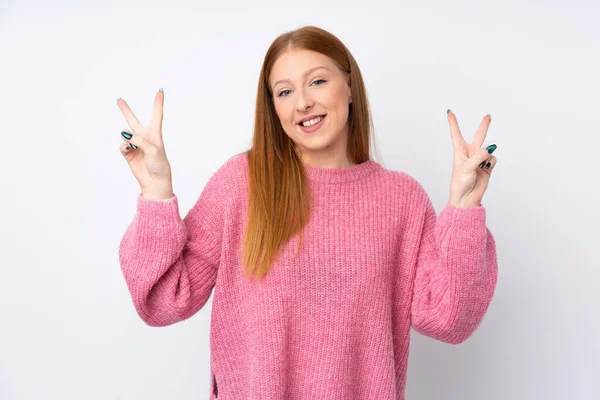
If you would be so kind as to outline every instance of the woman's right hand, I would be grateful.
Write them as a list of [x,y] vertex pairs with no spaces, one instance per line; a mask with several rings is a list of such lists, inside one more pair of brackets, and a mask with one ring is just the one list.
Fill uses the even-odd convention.
[[[120,145],[121,154],[125,157],[132,172],[140,185],[142,196],[149,199],[164,200],[173,197],[171,169],[165,152],[162,135],[162,129],[164,94],[161,88],[155,97],[153,114],[150,122],[146,127],[142,126],[125,101],[119,98],[117,104],[125,118],[131,130],[122,130],[132,136],[129,140],[121,134],[122,139],[126,142]],[[138,146],[135,150],[129,143]]]

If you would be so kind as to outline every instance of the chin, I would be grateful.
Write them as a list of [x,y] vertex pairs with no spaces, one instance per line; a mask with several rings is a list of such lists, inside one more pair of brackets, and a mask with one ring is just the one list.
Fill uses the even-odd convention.
[[335,141],[335,137],[332,137],[323,135],[323,136],[311,138],[308,139],[304,138],[297,142],[301,147],[307,151],[321,151],[326,149],[332,145]]

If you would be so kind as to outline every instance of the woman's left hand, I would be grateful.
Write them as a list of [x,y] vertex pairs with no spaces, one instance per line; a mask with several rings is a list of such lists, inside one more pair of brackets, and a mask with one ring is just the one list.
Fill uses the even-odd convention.
[[450,202],[454,207],[461,208],[481,207],[481,200],[488,186],[489,180],[493,169],[496,164],[496,157],[490,155],[495,149],[497,145],[491,145],[486,148],[482,148],[491,121],[491,117],[489,114],[484,117],[471,144],[467,144],[460,131],[455,114],[449,109],[447,114],[454,151],[454,158],[452,175],[450,187]]

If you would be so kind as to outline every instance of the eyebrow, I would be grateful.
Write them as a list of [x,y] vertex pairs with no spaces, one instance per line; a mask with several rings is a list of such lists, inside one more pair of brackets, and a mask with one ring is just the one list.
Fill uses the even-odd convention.
[[[324,66],[316,66],[318,67],[314,67],[306,71],[303,75],[304,76],[305,76],[316,70],[321,69],[325,69],[331,72],[332,71],[328,68]],[[283,80],[279,80],[273,84],[272,88],[274,89],[277,85],[278,84],[284,82],[288,82],[291,80],[287,79],[281,79]]]

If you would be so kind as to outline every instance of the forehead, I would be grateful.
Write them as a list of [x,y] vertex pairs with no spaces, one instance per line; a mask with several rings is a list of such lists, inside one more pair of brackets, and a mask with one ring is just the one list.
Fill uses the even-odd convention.
[[270,76],[270,81],[273,84],[280,80],[289,79],[291,80],[303,78],[303,74],[310,69],[320,66],[325,67],[332,71],[336,70],[335,63],[327,56],[320,53],[308,50],[291,50],[284,53],[278,57],[273,66]]

